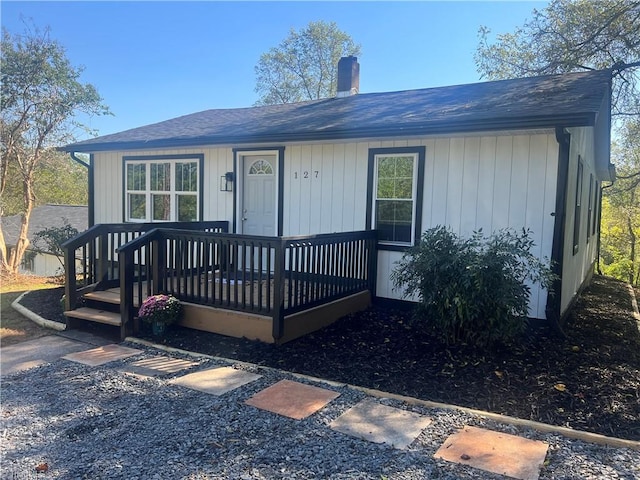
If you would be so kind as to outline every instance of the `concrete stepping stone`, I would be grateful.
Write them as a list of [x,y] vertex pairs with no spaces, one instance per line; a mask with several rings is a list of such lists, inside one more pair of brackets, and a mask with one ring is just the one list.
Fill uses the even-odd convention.
[[246,404],[287,417],[299,420],[308,417],[326,405],[341,394],[336,392],[318,387],[287,380],[281,380],[275,384],[257,393],[245,402]]
[[204,370],[185,375],[171,380],[169,383],[186,387],[195,390],[214,395],[219,396],[258,379],[263,376],[237,369],[229,366]]
[[61,358],[63,358],[75,362],[90,366],[99,366],[111,362],[124,359],[141,353],[143,352],[140,350],[114,344],[110,344],[92,349],[66,355]]
[[3,347],[0,350],[0,368],[2,377],[13,373],[31,368],[57,360],[63,355],[84,350],[87,348],[87,344],[53,335],[42,337]]
[[462,429],[451,435],[437,451],[434,456],[448,461],[467,465],[490,472],[504,475],[523,480],[538,480],[541,468],[544,462],[548,448],[548,444],[540,441],[531,440],[516,436],[475,427],[466,426]]
[[190,368],[199,364],[198,362],[191,362],[186,360],[173,358],[165,356],[155,356],[155,357],[139,360],[132,363],[122,368],[123,372],[146,377],[154,377],[167,374],[172,374]]
[[432,423],[432,419],[417,413],[379,404],[373,399],[364,399],[332,422],[329,427],[342,433],[376,443],[384,443],[399,449],[403,449],[407,447],[421,434],[422,430]]

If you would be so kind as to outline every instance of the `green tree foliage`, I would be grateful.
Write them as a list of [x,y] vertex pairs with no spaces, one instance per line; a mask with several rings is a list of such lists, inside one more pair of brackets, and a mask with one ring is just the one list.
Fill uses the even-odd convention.
[[476,64],[481,75],[490,79],[497,79],[560,73],[593,69],[612,69],[612,113],[619,146],[612,150],[618,172],[617,184],[603,189],[605,196],[602,203],[601,248],[601,267],[603,271],[626,281],[637,282],[638,262],[636,256],[637,227],[640,222],[638,182],[640,178],[639,144],[640,125],[640,0],[553,0],[542,10],[534,10],[531,19],[512,33],[501,34],[493,38],[487,28],[480,29],[480,43],[475,55]]
[[288,37],[279,45],[262,54],[255,68],[256,78],[256,91],[260,96],[257,105],[281,104],[332,97],[336,94],[337,80],[337,63],[341,57],[352,55],[357,57],[360,53],[360,46],[354,43],[351,37],[339,29],[335,23],[319,21],[310,23],[299,31],[291,30]]
[[33,244],[33,250],[39,253],[46,253],[55,255],[60,263],[61,267],[61,271],[64,275],[64,252],[62,244],[79,233],[77,229],[69,224],[69,220],[63,217],[61,226],[57,227],[52,227],[41,230],[35,233]]
[[0,229],[0,262],[2,270],[11,273],[16,273],[29,242],[28,231],[31,211],[36,204],[36,187],[38,170],[50,149],[73,140],[75,131],[83,126],[75,121],[78,112],[90,115],[109,113],[95,87],[80,81],[82,69],[71,65],[62,46],[50,38],[48,30],[42,32],[28,28],[24,34],[14,35],[3,29],[2,36],[0,66],[2,87],[0,102],[1,111],[0,124],[2,162],[0,166],[0,194],[4,194],[10,172],[17,172],[22,185],[22,223],[17,243],[8,257],[4,237]]
[[508,230],[501,230],[486,238],[479,232],[475,232],[470,238],[462,239],[445,227],[439,226],[428,230],[424,233],[419,244],[406,252],[392,274],[391,278],[395,288],[402,290],[404,297],[418,298],[418,306],[415,321],[430,329],[447,343],[469,343],[480,347],[511,343],[521,334],[527,325],[530,285],[537,283],[549,288],[552,278],[550,270],[531,251],[533,243],[527,230],[518,233]]
[[634,285],[640,285],[640,256],[638,252],[638,241],[640,241],[640,119],[625,124],[621,142],[615,145],[613,149],[613,155],[617,168],[617,182],[603,190],[602,220],[601,231],[601,254],[600,265],[602,272],[628,282]]
[[[35,198],[35,206],[47,204],[85,205],[88,201],[88,173],[87,168],[76,163],[65,153],[59,152],[49,148],[44,154],[43,158],[36,168],[35,173],[37,180],[34,186]],[[8,167],[7,181],[3,195],[0,201],[2,211],[5,216],[15,215],[21,213],[23,208],[23,183],[17,164],[11,163]]]
[[480,43],[475,55],[475,62],[482,77],[493,79],[524,77],[596,69],[613,69],[614,82],[613,95],[613,114],[622,117],[640,115],[640,84],[638,76],[640,69],[640,1],[630,0],[552,0],[544,10],[534,10],[531,19],[513,33],[499,34],[492,42],[490,30],[484,27],[480,28]]

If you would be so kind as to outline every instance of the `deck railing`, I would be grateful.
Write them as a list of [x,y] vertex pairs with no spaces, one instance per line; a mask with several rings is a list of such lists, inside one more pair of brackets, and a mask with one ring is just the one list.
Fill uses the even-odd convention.
[[290,237],[269,237],[190,231],[167,228],[163,225],[118,248],[120,272],[121,310],[123,322],[133,322],[135,315],[134,300],[158,293],[172,294],[181,300],[191,303],[265,315],[273,318],[273,337],[277,340],[283,336],[284,317],[365,290],[375,291],[376,231],[365,231]]
[[[76,308],[78,300],[83,290],[93,288],[97,285],[106,286],[111,284],[118,286],[119,270],[117,250],[125,244],[158,227],[159,223],[130,223],[126,224],[98,224],[69,240],[63,244],[65,267],[65,309],[70,310]],[[228,232],[228,221],[209,221],[207,222],[181,222],[163,223],[162,225],[171,228],[190,229],[209,231]],[[80,268],[77,268],[76,259],[80,260]]]

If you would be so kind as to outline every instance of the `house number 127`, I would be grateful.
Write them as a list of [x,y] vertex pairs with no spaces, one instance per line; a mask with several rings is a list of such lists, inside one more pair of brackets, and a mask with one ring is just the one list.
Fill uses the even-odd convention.
[[[312,178],[318,178],[319,176],[319,172],[320,171],[316,170],[312,172],[306,171],[304,171],[300,173],[300,178],[307,179],[314,177]],[[294,174],[294,179],[298,179],[299,177],[299,172],[295,171]]]

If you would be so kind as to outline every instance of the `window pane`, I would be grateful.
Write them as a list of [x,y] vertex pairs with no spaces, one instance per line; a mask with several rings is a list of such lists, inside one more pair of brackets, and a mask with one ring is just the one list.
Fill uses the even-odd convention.
[[395,157],[379,157],[378,162],[378,178],[393,178],[395,175]]
[[150,189],[153,191],[170,191],[170,181],[171,167],[170,163],[152,163],[150,166],[150,178],[151,182]]
[[166,221],[170,220],[170,195],[152,195],[152,203],[153,209],[152,216],[152,220]]
[[385,198],[390,199],[394,198],[395,186],[394,179],[386,178],[379,178],[378,183],[377,194],[377,198]]
[[142,194],[129,194],[128,196],[129,200],[128,204],[129,208],[128,216],[130,220],[146,220],[146,195]]
[[401,199],[407,199],[411,200],[413,195],[413,182],[412,178],[398,178],[395,183],[395,193],[394,198]]
[[187,163],[176,163],[176,191],[182,191],[197,192],[197,163],[193,162]]
[[411,235],[413,212],[413,202],[409,201],[377,200],[376,205],[376,227],[379,231],[379,239],[384,241],[407,242],[411,242]]
[[248,175],[273,175],[274,173],[271,164],[267,161],[263,159],[259,159],[252,164],[249,170]]
[[377,198],[391,198],[413,199],[413,177],[414,157],[396,157],[378,156],[378,169]]
[[177,195],[178,221],[197,221],[197,197],[193,195]]
[[146,189],[146,164],[127,164],[127,190],[135,190],[142,191]]
[[397,157],[395,162],[396,166],[396,177],[400,177],[411,178],[413,175],[413,169],[414,161],[413,157]]

